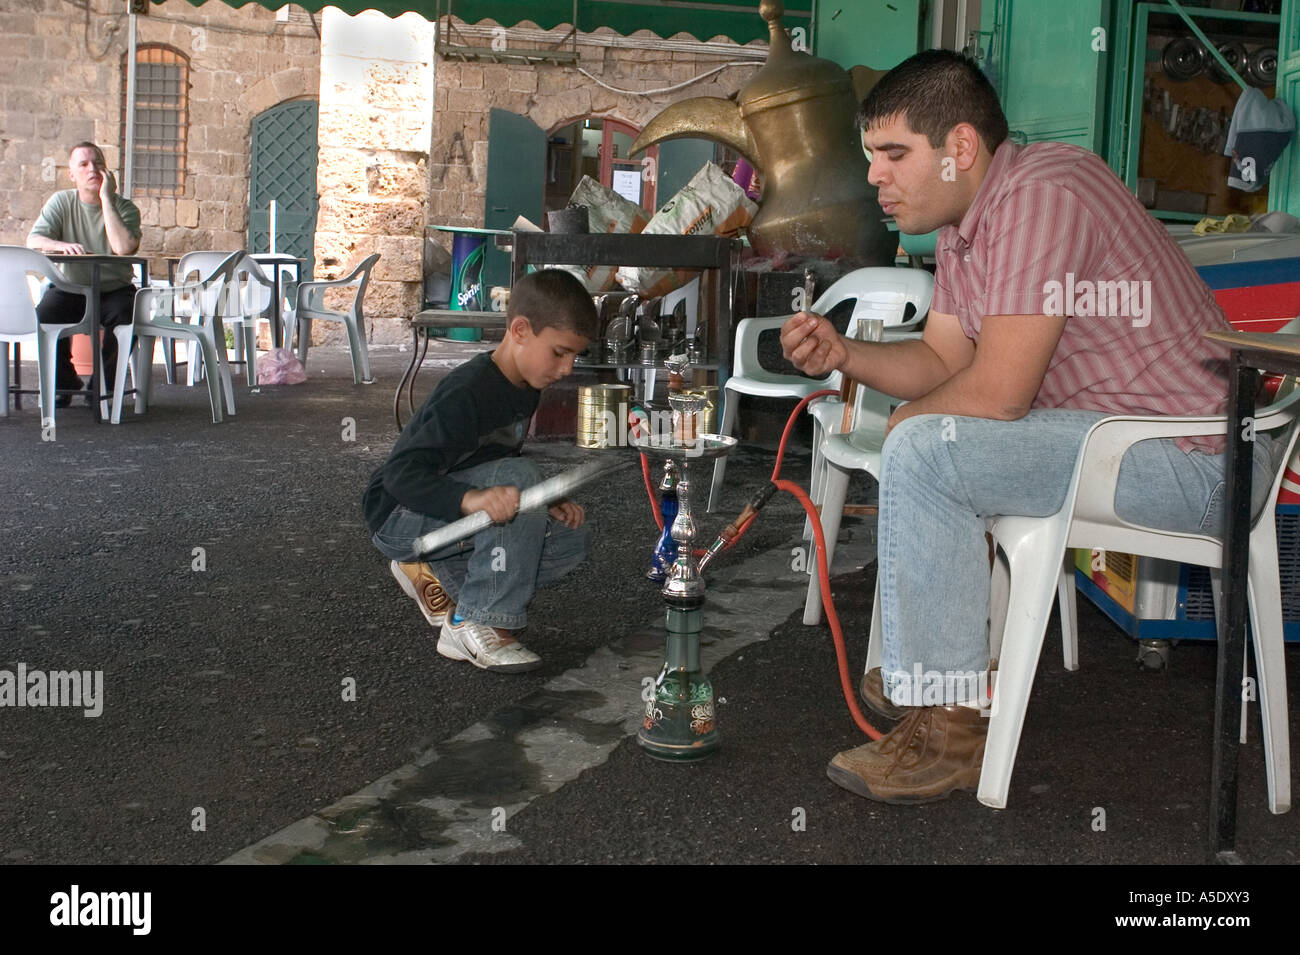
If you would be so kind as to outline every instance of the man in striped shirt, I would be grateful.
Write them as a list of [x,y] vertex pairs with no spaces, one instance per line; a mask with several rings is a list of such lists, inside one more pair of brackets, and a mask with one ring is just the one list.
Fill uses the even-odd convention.
[[[783,352],[797,367],[814,377],[835,368],[870,387],[908,402],[894,412],[882,457],[878,562],[882,620],[882,667],[863,678],[863,700],[880,715],[901,720],[883,739],[836,755],[827,770],[833,781],[868,798],[897,803],[927,802],[978,785],[987,725],[979,705],[987,702],[989,581],[984,518],[995,515],[1048,516],[1061,508],[1083,436],[1091,425],[1108,414],[1217,415],[1226,410],[1226,352],[1204,342],[1203,332],[1227,327],[1222,312],[1175,242],[1094,153],[1063,143],[1013,144],[996,93],[973,62],[957,53],[933,49],[910,58],[884,77],[864,102],[858,117],[881,207],[908,234],[938,230],[935,295],[922,340],[887,343],[848,342],[822,317],[801,312],[782,327]],[[1222,523],[1223,438],[1143,441],[1122,462],[1116,512],[1148,526],[1217,534]],[[1261,503],[1271,470],[1267,441],[1257,442],[1255,487]]]

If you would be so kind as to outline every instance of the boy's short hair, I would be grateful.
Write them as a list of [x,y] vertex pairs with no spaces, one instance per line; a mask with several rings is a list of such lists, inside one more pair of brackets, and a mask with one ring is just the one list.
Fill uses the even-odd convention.
[[548,327],[574,332],[588,339],[595,339],[599,334],[599,319],[591,296],[582,283],[572,273],[559,269],[545,269],[526,275],[513,285],[510,295],[507,316],[511,321],[519,315],[527,318],[535,334]]
[[989,151],[993,153],[1009,134],[1008,124],[996,92],[975,61],[963,54],[934,48],[909,57],[882,77],[863,102],[857,116],[858,129],[864,130],[874,124],[902,116],[913,132],[925,136],[934,149],[943,146],[950,130],[959,123],[966,122],[974,126]]

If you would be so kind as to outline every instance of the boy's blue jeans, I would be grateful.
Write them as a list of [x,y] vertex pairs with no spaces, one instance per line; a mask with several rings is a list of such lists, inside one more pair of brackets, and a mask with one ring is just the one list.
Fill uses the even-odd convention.
[[[1016,421],[922,414],[898,423],[886,440],[882,451],[878,551],[882,621],[882,676],[886,694],[906,704],[926,697],[925,687],[914,687],[917,664],[921,674],[978,674],[988,669],[989,571],[984,517],[1003,515],[1039,517],[1055,514],[1062,506],[1084,434],[1104,413],[1075,410],[1037,410]],[[1225,456],[1182,452],[1172,440],[1149,440],[1133,446],[1122,461],[1115,507],[1119,516],[1147,527],[1215,535],[1223,532]],[[1253,514],[1262,507],[1274,474],[1269,436],[1260,433],[1254,445]],[[967,701],[979,682],[970,679],[944,681],[944,703]]]
[[[521,513],[505,525],[492,525],[475,535],[429,555],[414,552],[415,540],[448,522],[397,506],[372,540],[383,555],[403,563],[427,561],[463,618],[493,627],[518,630],[526,626],[526,611],[536,589],[563,576],[586,559],[590,532],[586,524],[574,530],[550,518],[545,509]],[[456,478],[476,488],[510,485],[523,489],[542,480],[536,464],[525,457],[508,457],[453,473]]]

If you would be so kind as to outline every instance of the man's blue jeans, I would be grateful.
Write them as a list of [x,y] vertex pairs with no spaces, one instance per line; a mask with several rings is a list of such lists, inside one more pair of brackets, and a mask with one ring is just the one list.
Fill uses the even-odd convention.
[[[586,559],[589,540],[588,524],[572,529],[550,518],[545,509],[521,513],[507,524],[489,526],[478,534],[428,555],[415,552],[414,543],[423,535],[449,523],[398,506],[372,538],[375,545],[385,556],[403,563],[427,561],[464,619],[504,629],[522,629],[526,624],[526,610],[537,588],[560,578]],[[542,480],[536,464],[525,457],[508,457],[454,473],[455,478],[476,488],[509,485],[524,489]]]
[[[1007,515],[1043,517],[1060,511],[1085,432],[1105,414],[1079,410],[1038,410],[1016,421],[923,414],[898,423],[885,442],[882,455],[878,551],[882,621],[882,676],[886,693],[897,701],[935,700],[935,685],[915,687],[915,672],[979,674],[989,668],[988,619],[990,591],[984,517]],[[1144,441],[1130,449],[1121,465],[1116,501],[1117,515],[1147,527],[1215,535],[1223,531],[1225,456],[1182,452],[1171,439]],[[1262,505],[1274,473],[1269,436],[1260,434],[1255,443],[1253,482],[1255,514]],[[947,681],[944,703],[968,700],[978,681]]]

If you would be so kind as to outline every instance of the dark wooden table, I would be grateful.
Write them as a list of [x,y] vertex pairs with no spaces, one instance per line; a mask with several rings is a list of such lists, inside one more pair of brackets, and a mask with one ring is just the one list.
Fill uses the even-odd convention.
[[1209,850],[1212,862],[1237,862],[1235,850],[1239,761],[1239,731],[1242,702],[1243,658],[1246,637],[1249,542],[1251,524],[1253,429],[1247,428],[1247,419],[1253,419],[1260,370],[1300,376],[1300,335],[1276,333],[1210,332],[1204,337],[1230,348],[1230,373],[1228,417],[1230,423],[1226,459],[1226,518],[1223,561],[1225,602],[1225,628],[1218,642],[1212,772],[1210,802]]
[[[147,257],[92,254],[70,254],[44,253],[49,260],[56,263],[90,264],[91,270],[90,294],[87,305],[91,328],[92,356],[91,394],[94,419],[98,423],[104,420],[101,405],[105,397],[100,394],[99,381],[102,368],[102,357],[99,337],[102,330],[100,326],[100,275],[102,265],[128,263],[141,271],[141,288],[149,284],[148,261]],[[119,361],[126,361],[130,358],[129,354],[117,356]]]

